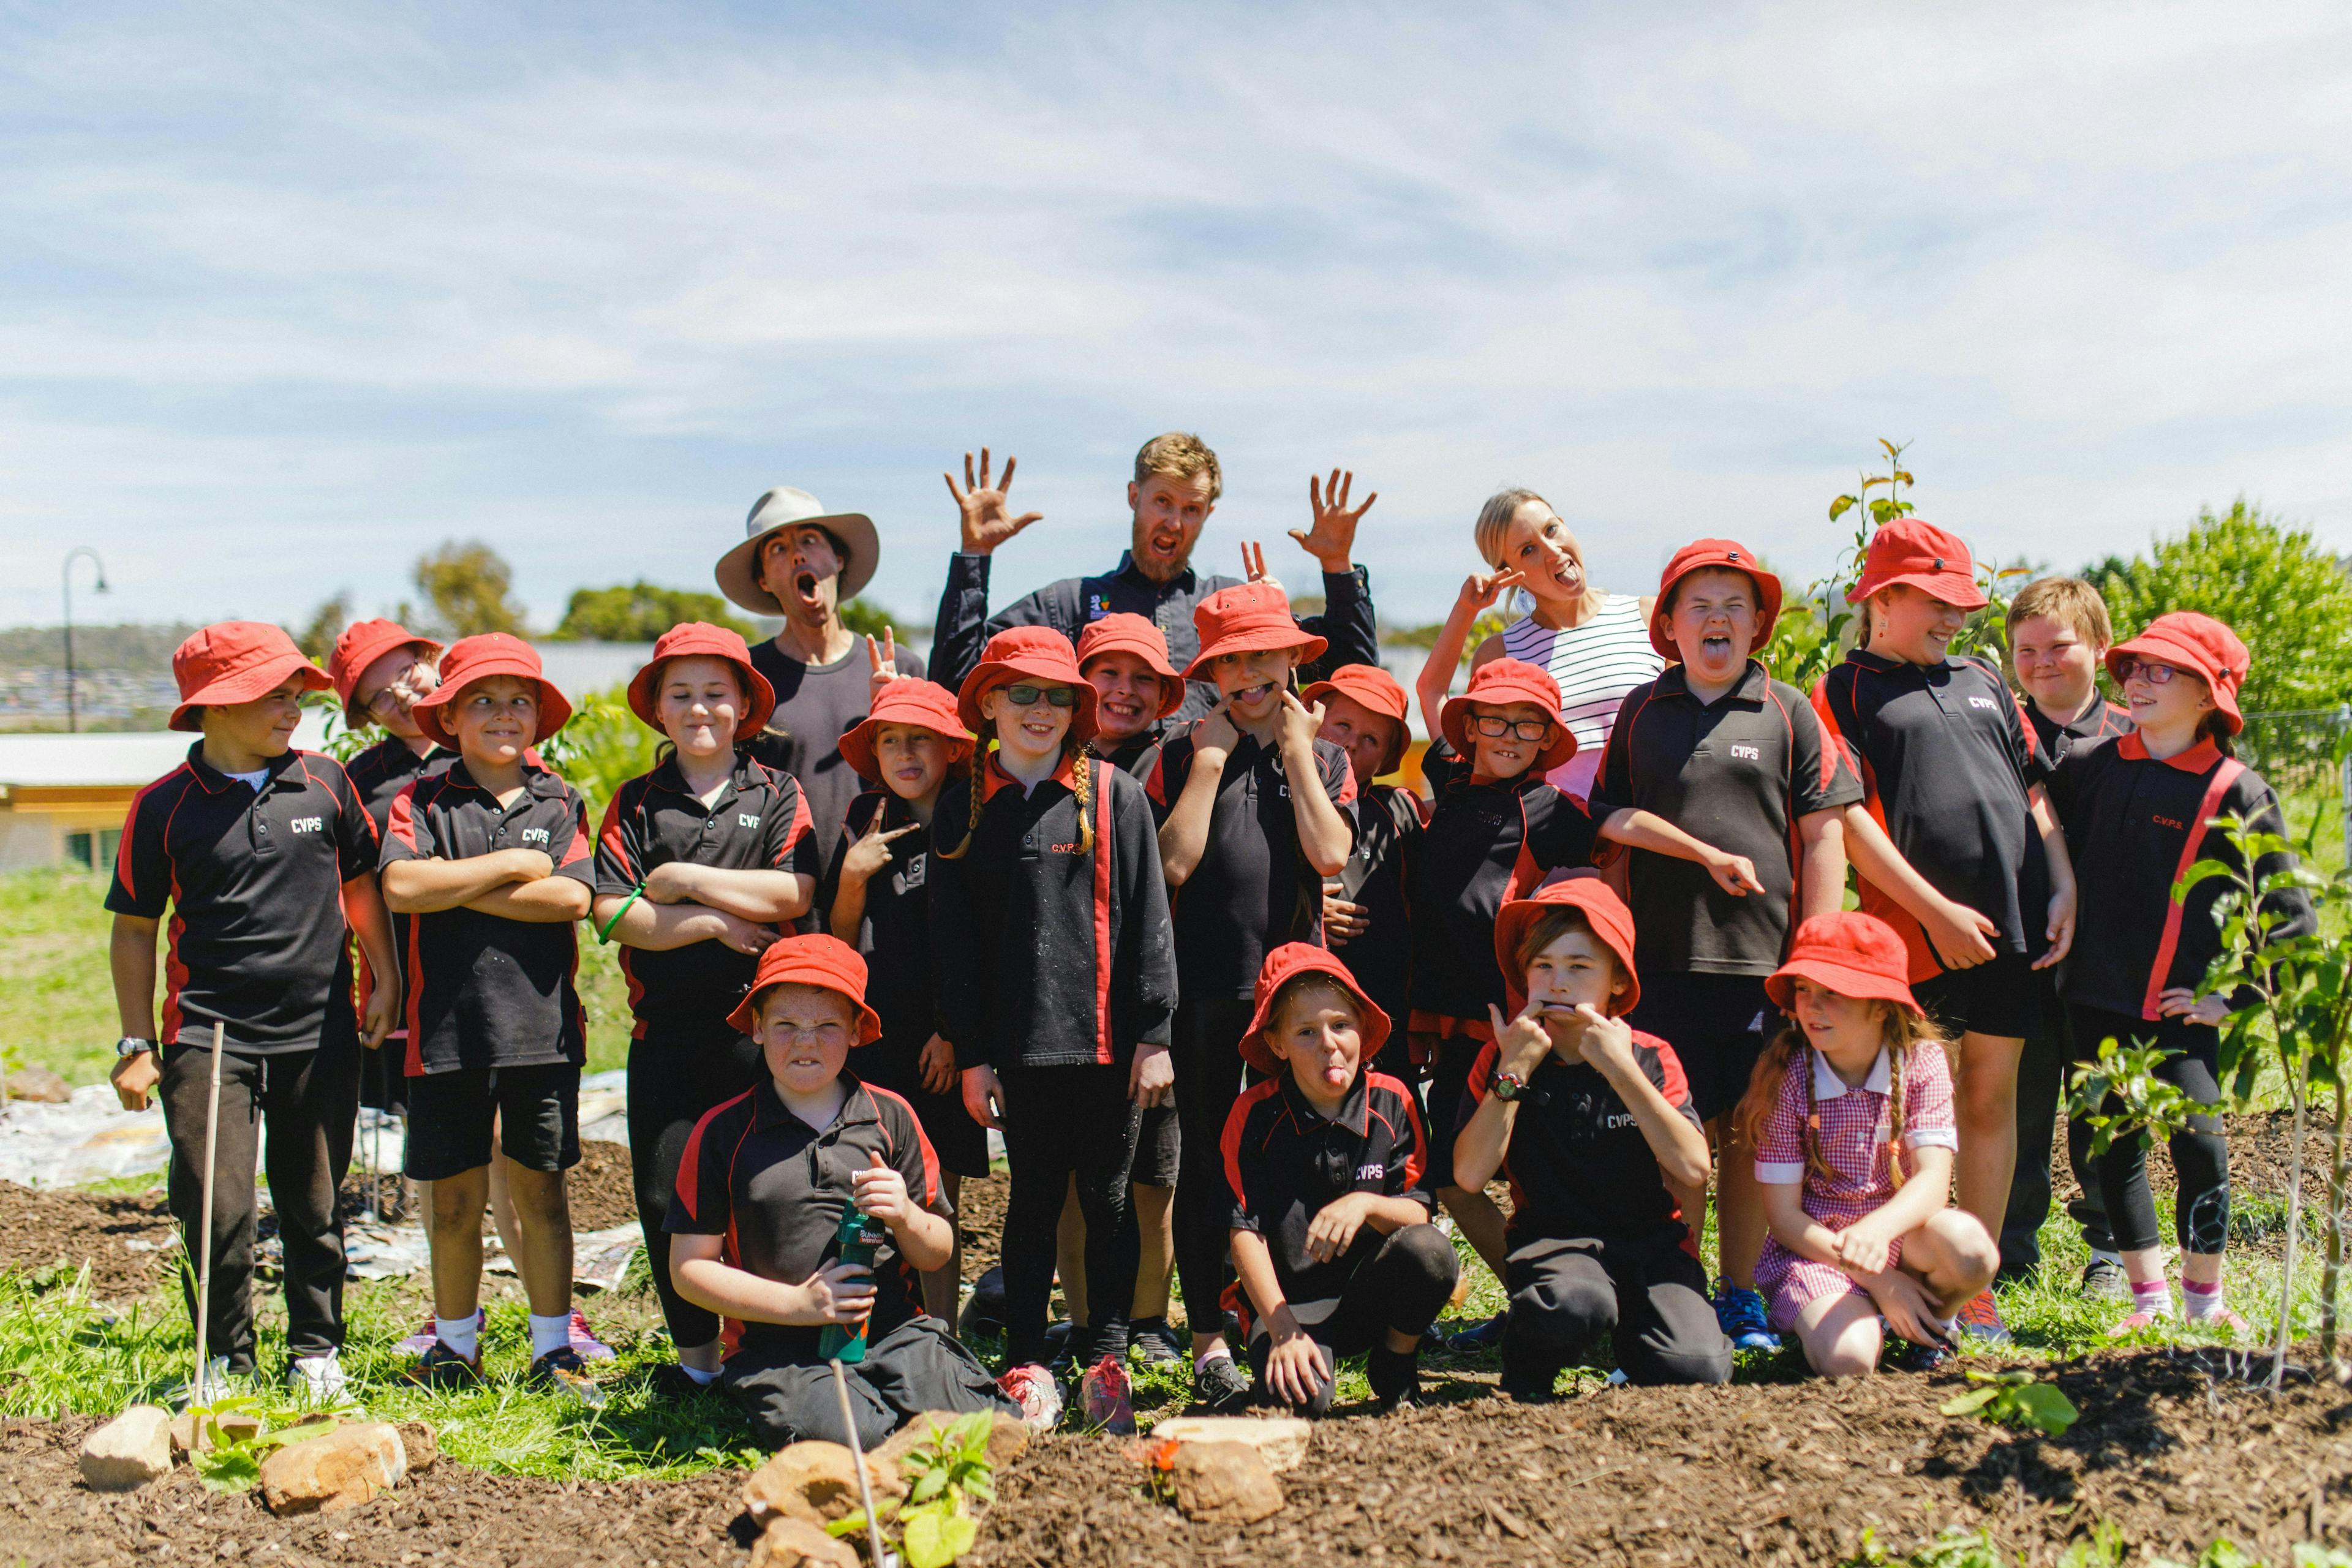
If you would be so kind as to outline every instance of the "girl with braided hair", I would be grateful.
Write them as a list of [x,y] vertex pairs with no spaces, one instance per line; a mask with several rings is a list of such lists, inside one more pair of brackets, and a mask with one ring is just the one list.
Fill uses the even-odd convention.
[[1097,699],[1066,637],[1047,626],[1020,626],[993,637],[957,696],[961,721],[981,738],[970,776],[949,783],[938,798],[929,874],[931,971],[937,1031],[960,1068],[961,1100],[974,1121],[1003,1131],[1011,1180],[1003,1247],[1007,1349],[1003,1387],[1041,1431],[1058,1422],[1064,1401],[1047,1364],[1046,1328],[1058,1215],[1073,1173],[1087,1226],[1085,1273],[1089,1322],[1080,1392],[1088,1426],[1132,1431],[1131,1390],[1124,1366],[1139,1239],[1128,1190],[1142,1109],[1165,1099],[1173,1076],[1168,1051],[1176,997],[1174,950],[1154,817],[1140,784],[1092,754]]
[[1917,1371],[1949,1358],[1956,1313],[1994,1277],[1999,1249],[1981,1221],[1949,1204],[1957,1131],[1945,1038],[1921,1011],[1907,984],[1907,954],[1900,935],[1874,915],[1843,911],[1810,918],[1794,933],[1789,958],[1765,983],[1771,1000],[1793,1018],[1762,1055],[1734,1118],[1744,1145],[1753,1148],[1769,1233],[1756,1274],[1776,1331],[1796,1333],[1814,1371],[1828,1376],[1866,1375],[1875,1368],[1888,1330],[1915,1347],[1906,1359]]

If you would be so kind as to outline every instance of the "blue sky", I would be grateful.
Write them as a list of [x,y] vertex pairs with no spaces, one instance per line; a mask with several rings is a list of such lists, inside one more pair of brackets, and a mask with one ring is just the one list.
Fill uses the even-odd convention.
[[1381,492],[1360,550],[1391,618],[1434,619],[1473,566],[1467,521],[1491,489],[1531,484],[1577,525],[1604,585],[1643,588],[1675,545],[1700,532],[1736,532],[1801,579],[1826,566],[1839,541],[1824,506],[1885,435],[1911,441],[1920,509],[1991,553],[2078,564],[2245,492],[2352,552],[2352,17],[2322,6],[2013,7],[139,7],[94,4],[0,13],[0,623],[54,622],[62,552],[96,544],[116,589],[92,618],[297,617],[340,588],[370,611],[402,597],[414,556],[453,535],[493,542],[542,625],[574,586],[639,578],[700,587],[761,489],[789,482],[876,516],[887,550],[871,597],[927,616],[955,526],[940,472],[982,441],[1023,459],[1016,498],[1047,516],[999,558],[999,596],[1116,558],[1132,449],[1160,428],[1197,428],[1221,451],[1229,484],[1202,554],[1223,571],[1252,536],[1296,586],[1308,472],[1344,464]]

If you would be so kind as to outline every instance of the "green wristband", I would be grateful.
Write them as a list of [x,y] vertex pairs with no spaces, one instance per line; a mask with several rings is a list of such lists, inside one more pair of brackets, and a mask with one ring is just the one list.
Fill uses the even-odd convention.
[[629,909],[643,893],[645,886],[642,882],[632,889],[611,918],[597,932],[600,945],[610,945],[611,932]]

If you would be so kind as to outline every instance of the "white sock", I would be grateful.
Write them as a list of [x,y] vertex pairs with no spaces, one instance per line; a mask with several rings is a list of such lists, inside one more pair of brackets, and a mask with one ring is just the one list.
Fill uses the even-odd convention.
[[2175,1315],[2169,1287],[2163,1279],[2151,1281],[2132,1283],[2134,1308],[2156,1319],[2169,1320]]
[[434,1319],[436,1337],[453,1352],[470,1361],[478,1355],[478,1317],[472,1313],[457,1320]]
[[714,1381],[718,1374],[716,1370],[703,1370],[680,1363],[680,1370],[698,1386],[707,1386]]
[[567,1313],[543,1317],[533,1313],[529,1316],[534,1360],[570,1342],[571,1315]]
[[2218,1315],[2224,1308],[2224,1293],[2222,1282],[2218,1280],[2207,1285],[2184,1279],[2182,1293],[2189,1321],[2201,1321]]

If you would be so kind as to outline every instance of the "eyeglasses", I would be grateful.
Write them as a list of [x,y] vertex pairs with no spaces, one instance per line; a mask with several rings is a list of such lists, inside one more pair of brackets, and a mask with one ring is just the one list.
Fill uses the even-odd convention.
[[1552,729],[1551,721],[1510,721],[1496,716],[1479,715],[1473,718],[1470,723],[1476,733],[1490,738],[1500,738],[1508,734],[1524,741],[1534,742],[1543,740]]
[[2180,671],[2170,666],[2126,656],[2116,660],[2116,673],[2119,680],[2127,682],[2137,678],[2155,687],[2170,683]]
[[365,710],[379,715],[386,714],[395,703],[404,708],[438,689],[438,674],[421,661],[370,696],[363,704]]
[[1007,698],[1014,706],[1028,707],[1043,700],[1055,708],[1069,709],[1076,707],[1077,697],[1075,689],[1067,686],[1046,687],[1023,683],[1009,685],[1003,689]]

